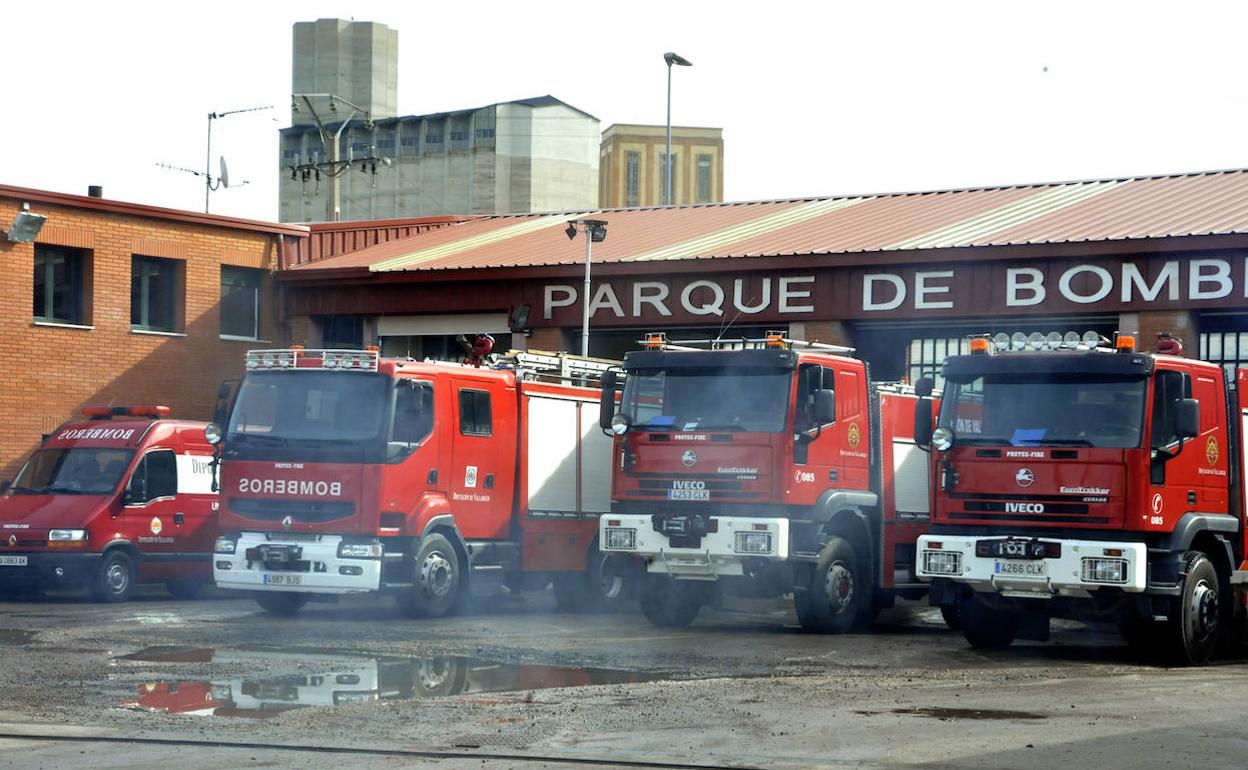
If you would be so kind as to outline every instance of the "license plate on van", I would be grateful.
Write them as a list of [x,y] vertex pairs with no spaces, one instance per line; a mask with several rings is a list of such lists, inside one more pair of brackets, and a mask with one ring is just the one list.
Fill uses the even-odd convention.
[[263,574],[263,583],[270,585],[281,585],[296,586],[301,585],[301,576],[296,574],[289,575],[285,574]]
[[1034,561],[1012,560],[998,560],[995,564],[995,573],[1000,575],[1038,578],[1047,576],[1047,562],[1040,560]]
[[20,567],[27,566],[28,562],[28,557],[24,555],[19,556],[9,555],[0,556],[0,566],[16,566]]

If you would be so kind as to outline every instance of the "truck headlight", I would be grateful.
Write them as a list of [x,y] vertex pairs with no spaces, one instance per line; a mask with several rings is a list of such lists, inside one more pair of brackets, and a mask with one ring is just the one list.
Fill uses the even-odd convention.
[[339,544],[337,554],[339,558],[377,559],[382,557],[383,548],[381,543],[376,541],[370,541],[366,542],[342,542]]
[[773,540],[771,532],[753,531],[739,531],[734,534],[734,551],[738,553],[759,554],[766,554],[771,553]]
[[237,539],[229,536],[222,536],[217,538],[214,544],[214,552],[220,554],[225,554],[232,555],[236,553],[237,543]]
[[955,437],[953,431],[946,427],[941,426],[934,430],[931,437],[931,446],[940,451],[948,451],[954,445]]
[[636,538],[637,530],[632,528],[608,527],[605,530],[604,548],[614,550],[632,550],[636,548]]
[[1127,561],[1123,559],[1103,558],[1082,558],[1082,580],[1085,582],[1122,584],[1127,582]]
[[222,439],[221,429],[215,424],[211,423],[204,427],[204,433],[205,441],[211,445],[217,445]]
[[49,532],[48,541],[65,542],[84,541],[88,539],[87,531],[80,529],[54,529]]
[[961,552],[933,550],[924,550],[922,556],[922,568],[925,573],[937,575],[960,575],[962,571],[962,556]]

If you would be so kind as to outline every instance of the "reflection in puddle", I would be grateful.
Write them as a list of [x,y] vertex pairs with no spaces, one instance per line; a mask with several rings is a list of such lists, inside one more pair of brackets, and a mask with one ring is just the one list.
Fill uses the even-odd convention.
[[478,693],[498,693],[562,687],[635,683],[673,678],[669,675],[609,669],[502,663],[453,655],[424,658],[378,658],[353,660],[346,656],[306,655],[292,653],[226,652],[184,647],[158,647],[123,656],[118,660],[228,664],[235,659],[240,664],[254,665],[257,659],[265,663],[317,671],[280,676],[206,681],[163,681],[140,684],[136,697],[121,704],[125,708],[202,715],[265,718],[294,708],[416,699]]
[[952,708],[938,707],[925,707],[923,708],[900,708],[881,711],[857,710],[856,714],[872,716],[884,713],[919,716],[944,720],[1010,720],[1014,719],[1023,720],[1030,720],[1047,719],[1045,715],[1033,712],[989,709]]

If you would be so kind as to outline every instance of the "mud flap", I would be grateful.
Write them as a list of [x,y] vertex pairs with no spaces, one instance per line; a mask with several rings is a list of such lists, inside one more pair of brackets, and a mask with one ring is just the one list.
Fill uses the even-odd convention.
[[1020,639],[1042,642],[1050,641],[1050,618],[1047,612],[1023,609],[1018,615],[1016,639]]

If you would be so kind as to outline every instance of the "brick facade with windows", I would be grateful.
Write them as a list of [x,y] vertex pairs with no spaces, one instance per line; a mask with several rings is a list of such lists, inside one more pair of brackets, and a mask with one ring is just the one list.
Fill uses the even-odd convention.
[[[7,230],[23,203],[48,219],[33,244],[11,242],[0,233],[0,261],[4,275],[0,295],[0,479],[11,479],[43,435],[87,405],[166,404],[178,418],[210,419],[220,381],[241,376],[243,353],[258,341],[222,337],[222,267],[251,268],[260,279],[258,337],[263,345],[285,344],[285,334],[278,325],[271,278],[282,249],[307,236],[306,228],[164,209],[95,198],[0,186],[0,229]],[[170,280],[162,283],[156,273],[135,282],[134,264],[168,265]],[[66,285],[65,258],[82,270],[77,287]],[[148,297],[146,314],[132,302],[137,290]],[[236,302],[234,313],[254,312],[255,303]],[[36,253],[42,270],[39,285],[43,298],[36,296]],[[235,330],[254,326],[231,316]]]

